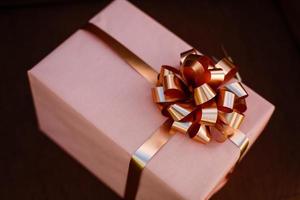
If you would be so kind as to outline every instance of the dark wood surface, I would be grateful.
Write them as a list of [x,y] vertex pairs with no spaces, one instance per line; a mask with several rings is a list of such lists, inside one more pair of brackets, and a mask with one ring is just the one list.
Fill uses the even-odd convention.
[[[293,200],[300,199],[300,147],[299,92],[300,66],[298,25],[299,21],[296,7],[286,2],[256,1],[231,2],[217,1],[165,1],[161,3],[157,1],[142,1],[134,0],[134,4],[182,38],[206,54],[222,57],[221,44],[225,46],[228,52],[239,66],[244,82],[268,100],[276,105],[276,110],[269,124],[247,155],[237,168],[226,186],[211,199],[238,199],[255,200],[282,199]],[[1,71],[0,84],[0,123],[1,127],[0,164],[0,200],[21,199],[73,199],[120,199],[119,197],[58,147],[38,130],[26,73],[27,71],[106,5],[109,1],[89,1],[84,3],[67,1],[33,1],[19,1],[5,1],[0,3],[0,67]]]

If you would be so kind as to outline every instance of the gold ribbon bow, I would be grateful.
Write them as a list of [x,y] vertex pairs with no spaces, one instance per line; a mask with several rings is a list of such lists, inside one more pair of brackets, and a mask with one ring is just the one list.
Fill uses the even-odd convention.
[[[188,135],[195,140],[204,143],[208,143],[213,138],[220,142],[224,141],[235,134],[239,128],[244,118],[243,112],[246,110],[246,103],[245,99],[248,95],[242,84],[238,81],[231,81],[237,71],[232,62],[225,58],[214,64],[214,61],[207,56],[199,55],[195,49],[190,50],[182,53],[181,57],[179,70],[173,67],[167,66],[162,66],[158,78],[156,87],[152,89],[153,102],[157,103],[163,115],[173,120],[171,128],[172,129]],[[215,128],[219,131],[213,135],[209,132],[211,128]]]

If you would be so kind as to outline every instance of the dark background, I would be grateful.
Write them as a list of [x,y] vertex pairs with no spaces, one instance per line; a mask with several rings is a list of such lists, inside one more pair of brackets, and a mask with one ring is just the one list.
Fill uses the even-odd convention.
[[[140,1],[134,0],[134,4],[199,50],[206,54],[222,57],[221,44],[225,46],[229,54],[240,67],[240,71],[244,82],[276,106],[276,110],[269,124],[247,155],[237,168],[226,186],[212,198],[214,199],[236,199],[257,200],[280,199],[293,200],[300,199],[300,142],[299,99],[300,59],[299,55],[300,29],[300,4],[296,1],[237,1],[233,2],[223,1]],[[110,1],[94,1],[40,0],[9,0],[0,2],[0,120],[0,199],[59,199],[121,199],[113,192],[70,157],[38,130],[26,72],[96,13],[102,9]]]

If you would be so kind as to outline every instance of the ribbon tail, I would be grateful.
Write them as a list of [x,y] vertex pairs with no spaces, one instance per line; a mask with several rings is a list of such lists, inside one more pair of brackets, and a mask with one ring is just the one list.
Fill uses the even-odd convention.
[[169,141],[174,134],[171,130],[169,132],[172,121],[171,120],[167,120],[138,148],[132,156],[130,161],[129,166],[126,185],[125,194],[124,196],[126,200],[134,200],[138,191],[140,181],[143,170],[148,162],[152,159],[155,154]]
[[129,66],[133,68],[135,70],[153,85],[155,85],[157,80],[158,73],[149,65],[122,44],[97,26],[91,23],[87,23],[83,28],[85,30],[91,33],[106,44],[125,61],[127,62]]
[[247,136],[242,132],[237,129],[236,129],[234,134],[233,135],[229,137],[229,140],[234,144],[240,149],[240,154],[238,160],[238,162],[241,161],[241,160],[245,154],[245,152],[246,152],[249,145],[249,140]]

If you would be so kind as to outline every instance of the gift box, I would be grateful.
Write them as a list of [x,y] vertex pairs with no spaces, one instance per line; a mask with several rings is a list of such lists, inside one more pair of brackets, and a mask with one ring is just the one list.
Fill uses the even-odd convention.
[[[124,197],[129,164],[132,155],[162,124],[166,119],[158,110],[151,97],[151,90],[153,86],[133,69],[117,54],[102,41],[92,34],[82,29],[77,31],[51,53],[28,72],[35,106],[40,129],[62,148],[118,194]],[[214,141],[207,144],[202,144],[188,138],[182,134],[176,133],[170,140],[152,159],[143,171],[136,198],[141,199],[207,199],[226,183],[227,175],[235,165],[240,155],[240,149],[228,140],[222,143]],[[120,0],[113,2],[89,21],[101,28],[151,66],[158,71],[163,64],[178,66],[180,53],[192,47],[128,2]],[[240,128],[249,138],[249,148],[253,144],[269,120],[275,107],[248,87],[244,85],[249,95],[247,102],[248,107],[243,124]]]

